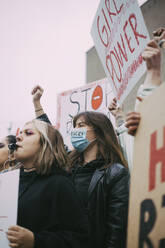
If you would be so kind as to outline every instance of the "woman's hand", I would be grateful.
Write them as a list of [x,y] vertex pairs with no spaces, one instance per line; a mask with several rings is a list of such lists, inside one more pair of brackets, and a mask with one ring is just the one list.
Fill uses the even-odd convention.
[[128,134],[132,135],[133,136],[135,135],[138,127],[140,123],[140,119],[141,119],[140,113],[136,112],[131,112],[127,114],[126,119],[126,123],[125,125],[128,129]]
[[20,226],[16,225],[17,226],[11,226],[8,230],[6,234],[9,241],[9,246],[13,248],[33,248],[34,246],[34,233],[29,230]]
[[33,102],[38,101],[40,101],[40,99],[42,96],[44,91],[42,87],[38,85],[36,85],[32,90],[31,94],[33,95]]
[[160,45],[158,46],[165,48],[165,28],[163,27],[158,28],[157,30],[153,31],[154,40]]

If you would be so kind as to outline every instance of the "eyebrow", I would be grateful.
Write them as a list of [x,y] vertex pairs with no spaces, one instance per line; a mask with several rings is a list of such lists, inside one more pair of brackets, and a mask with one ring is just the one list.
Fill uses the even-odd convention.
[[22,133],[28,131],[33,131],[33,129],[29,128],[25,129],[24,129],[19,132]]
[[84,121],[79,121],[81,122],[76,122],[76,126],[78,124],[84,123],[85,124],[87,123]]

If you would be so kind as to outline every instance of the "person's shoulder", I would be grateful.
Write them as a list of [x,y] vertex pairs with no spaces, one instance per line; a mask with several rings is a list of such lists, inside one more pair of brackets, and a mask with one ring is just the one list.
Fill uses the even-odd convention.
[[56,184],[62,184],[60,185],[67,184],[72,184],[70,173],[62,169],[56,168],[58,169],[53,170],[53,171],[49,176],[48,175],[49,181],[53,181]]
[[106,171],[107,179],[109,182],[113,182],[117,180],[119,180],[124,177],[130,178],[129,177],[129,169],[127,168],[123,165],[119,163],[115,163],[113,164],[109,167],[108,167]]

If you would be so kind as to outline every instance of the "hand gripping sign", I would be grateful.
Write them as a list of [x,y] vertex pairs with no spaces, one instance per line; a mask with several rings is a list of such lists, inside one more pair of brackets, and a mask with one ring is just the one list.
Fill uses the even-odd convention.
[[101,0],[95,17],[91,31],[95,46],[103,66],[112,88],[116,96],[119,103],[122,103],[132,89],[144,73],[146,68],[141,55],[146,45],[149,40],[149,36],[142,16],[141,11],[138,5],[137,0]]

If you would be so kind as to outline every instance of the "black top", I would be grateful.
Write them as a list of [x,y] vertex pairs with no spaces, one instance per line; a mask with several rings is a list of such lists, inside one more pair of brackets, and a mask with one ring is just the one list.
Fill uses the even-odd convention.
[[50,176],[43,176],[37,175],[35,171],[31,172],[23,172],[21,169],[19,190],[18,213],[18,217],[17,224],[26,228],[27,228],[33,232],[35,237],[35,248],[51,248],[55,247],[60,248],[70,247],[77,248],[86,248],[87,245],[88,229],[87,217],[85,215],[72,183],[68,177],[59,169],[54,169]]
[[72,177],[75,187],[77,191],[80,196],[84,206],[86,209],[88,206],[88,191],[89,185],[91,181],[93,174],[97,168],[102,168],[100,167],[104,166],[105,162],[104,160],[100,160],[96,159],[98,160],[94,160],[84,165],[85,166],[77,165],[72,171]]
[[104,168],[105,162],[100,163],[100,160],[94,160],[85,166],[80,168],[79,165],[75,166],[79,169],[73,171],[74,175],[73,178],[76,189],[84,203],[87,208],[88,217],[89,217],[90,234],[90,238],[89,242],[91,248],[126,248],[127,215],[128,209],[129,185],[129,170],[122,165],[118,163],[113,164],[107,168]]

